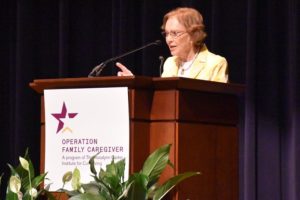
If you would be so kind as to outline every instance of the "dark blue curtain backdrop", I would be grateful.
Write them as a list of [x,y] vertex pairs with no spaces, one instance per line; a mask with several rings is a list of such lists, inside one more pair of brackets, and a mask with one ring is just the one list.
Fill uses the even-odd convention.
[[[39,163],[39,135],[40,103],[38,95],[29,88],[28,84],[35,79],[71,77],[85,77],[94,66],[105,60],[158,39],[162,40],[160,27],[164,13],[177,6],[191,6],[196,8],[203,14],[208,34],[206,44],[211,51],[227,57],[230,67],[230,82],[245,84],[246,90],[241,105],[240,160],[240,200],[300,200],[300,194],[300,111],[299,22],[300,0],[246,0],[242,1],[222,0],[83,0],[0,0],[0,59],[1,63],[0,84],[0,172],[5,172],[5,182],[9,173],[6,163],[17,164],[19,155],[23,155],[25,149],[29,146],[32,159],[37,167]],[[159,76],[159,56],[167,57],[169,54],[165,44],[161,48],[152,47],[120,60],[125,64],[137,75]],[[104,70],[103,75],[116,75],[117,71],[114,66],[110,65]]]

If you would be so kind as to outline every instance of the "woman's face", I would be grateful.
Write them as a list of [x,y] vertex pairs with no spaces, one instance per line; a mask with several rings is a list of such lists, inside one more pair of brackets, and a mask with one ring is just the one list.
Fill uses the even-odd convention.
[[169,48],[170,52],[172,56],[178,56],[181,60],[186,61],[193,59],[194,55],[195,55],[195,51],[192,39],[188,32],[186,32],[186,28],[181,24],[179,22],[175,16],[174,17],[170,17],[167,21],[165,27],[166,38],[166,42]]

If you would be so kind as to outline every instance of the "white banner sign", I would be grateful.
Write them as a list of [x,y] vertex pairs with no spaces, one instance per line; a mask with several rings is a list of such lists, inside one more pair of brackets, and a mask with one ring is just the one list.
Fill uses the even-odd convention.
[[[129,118],[128,89],[124,87],[116,88],[102,88],[80,89],[70,89],[44,90],[45,104],[45,130],[45,172],[48,172],[46,184],[51,183],[51,191],[55,191],[63,187],[62,178],[67,171],[73,171],[76,167],[80,170],[82,183],[86,183],[92,180],[88,161],[91,157],[100,152],[95,161],[97,171],[101,168],[105,169],[106,164],[110,163],[113,156],[116,161],[125,158],[126,165],[125,170],[125,179],[127,179],[129,171]],[[68,185],[64,189],[72,189]]]

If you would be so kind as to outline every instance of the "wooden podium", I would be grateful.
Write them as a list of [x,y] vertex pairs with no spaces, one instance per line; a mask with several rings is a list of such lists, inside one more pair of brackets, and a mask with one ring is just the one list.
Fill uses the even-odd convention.
[[168,143],[172,144],[170,159],[174,163],[174,168],[168,167],[162,175],[161,182],[176,174],[188,171],[200,171],[202,175],[193,177],[182,182],[166,199],[187,200],[238,200],[238,103],[239,96],[243,93],[244,89],[243,85],[220,83],[180,78],[124,77],[113,77],[81,78],[47,79],[35,80],[29,85],[41,95],[41,171],[44,171],[45,120],[43,102],[43,89],[74,88],[117,87],[129,87],[130,127],[130,172],[139,171],[146,157],[155,149],[160,146]]

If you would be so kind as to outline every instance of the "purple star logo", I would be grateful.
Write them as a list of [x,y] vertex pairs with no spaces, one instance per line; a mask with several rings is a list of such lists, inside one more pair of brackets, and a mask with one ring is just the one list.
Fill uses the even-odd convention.
[[51,115],[54,116],[58,121],[59,122],[58,125],[56,133],[58,133],[64,126],[64,122],[61,120],[63,119],[67,118],[65,117],[68,116],[68,118],[73,118],[79,113],[67,113],[67,109],[64,101],[63,104],[62,108],[61,113],[55,113]]

